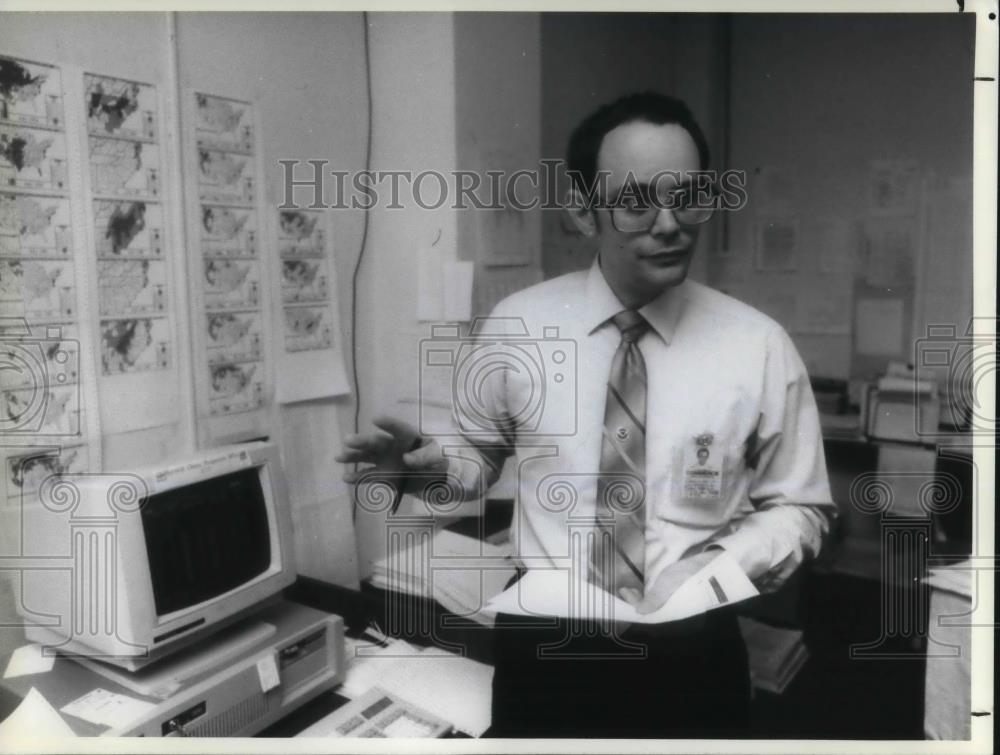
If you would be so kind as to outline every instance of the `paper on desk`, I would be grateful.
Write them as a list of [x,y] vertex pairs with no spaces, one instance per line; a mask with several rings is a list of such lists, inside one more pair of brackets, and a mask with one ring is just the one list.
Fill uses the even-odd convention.
[[102,688],[95,689],[61,708],[61,712],[72,715],[95,724],[107,726],[114,729],[125,728],[155,707],[155,704],[109,691]]
[[16,649],[11,655],[3,676],[6,678],[45,673],[51,670],[55,661],[55,655],[44,655],[43,647],[37,644],[29,644]]
[[530,570],[516,584],[489,602],[488,607],[495,612],[516,615],[542,615],[583,619],[607,619],[632,623],[663,623],[682,619],[755,596],[758,592],[731,555],[723,552],[681,585],[661,608],[651,614],[641,614],[630,604],[579,578],[571,578],[569,570],[549,569]]
[[433,648],[427,648],[418,654],[400,659],[381,674],[376,683],[385,690],[451,723],[459,730],[473,737],[480,737],[491,725],[491,714],[493,666]]
[[36,740],[41,737],[75,737],[74,732],[59,714],[35,688],[31,688],[20,704],[13,713],[0,723],[0,742],[11,744],[18,739],[29,739]]

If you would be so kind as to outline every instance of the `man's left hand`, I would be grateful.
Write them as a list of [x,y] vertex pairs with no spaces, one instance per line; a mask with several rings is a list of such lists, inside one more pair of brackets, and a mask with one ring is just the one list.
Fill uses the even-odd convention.
[[623,588],[620,592],[623,598],[634,605],[638,613],[645,614],[654,612],[663,606],[680,586],[710,562],[720,555],[721,551],[717,549],[705,551],[678,561],[665,569],[645,592],[641,600],[637,590],[630,588]]

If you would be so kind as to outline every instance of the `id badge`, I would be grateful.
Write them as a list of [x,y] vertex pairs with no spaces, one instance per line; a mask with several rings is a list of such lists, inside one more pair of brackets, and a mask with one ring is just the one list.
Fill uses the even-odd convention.
[[686,499],[713,500],[721,497],[723,488],[723,451],[713,446],[715,439],[711,433],[704,433],[693,438],[685,444],[684,451],[683,482],[683,494]]

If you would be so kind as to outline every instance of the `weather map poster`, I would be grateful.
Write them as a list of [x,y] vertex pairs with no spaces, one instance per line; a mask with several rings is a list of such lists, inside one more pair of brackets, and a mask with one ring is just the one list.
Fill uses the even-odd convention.
[[157,140],[157,95],[153,86],[137,82],[86,73],[84,77],[85,101],[88,133],[94,136],[109,137],[152,142]]
[[301,257],[325,257],[326,247],[321,212],[302,210],[280,210],[278,220],[278,247],[279,255],[282,259]]
[[30,320],[47,319],[71,319],[76,317],[76,298],[74,270],[72,263],[56,260],[26,260],[0,259],[0,317],[18,317]]
[[140,317],[101,321],[100,326],[101,358],[102,375],[107,376],[167,369],[170,365],[170,335],[168,322],[165,318],[149,317]]
[[7,325],[0,324],[0,360],[7,365],[24,365],[20,368],[0,370],[0,390],[13,390],[34,387],[37,383],[37,374],[47,374],[49,383],[54,386],[60,386],[78,384],[80,380],[79,336],[76,324],[67,323],[26,325],[22,322],[15,325],[9,321]]
[[245,261],[225,259],[210,259],[204,261],[203,274],[203,282],[206,310],[213,311],[224,309],[257,309],[260,305],[260,290],[259,267],[255,261]]
[[67,191],[67,154],[65,137],[61,132],[27,128],[0,126],[0,187],[11,189],[26,189],[62,192]]
[[165,263],[157,260],[136,259],[132,260],[99,260],[97,265],[99,292],[99,312],[102,317],[119,317],[139,315],[164,315],[167,309],[167,276]]
[[61,475],[86,473],[89,469],[89,454],[86,444],[69,447],[62,447],[56,451],[42,450],[34,450],[29,453],[8,457],[6,461],[7,469],[7,494],[9,499],[15,499],[25,495],[36,494],[48,478]]
[[285,347],[288,352],[295,352],[330,348],[333,344],[333,325],[330,305],[316,306],[304,305],[306,306],[286,306],[283,311],[284,319]]
[[157,199],[161,193],[160,179],[161,173],[159,145],[135,141],[89,137],[89,156],[92,192],[96,195]]
[[281,282],[282,300],[284,304],[314,302],[326,302],[328,295],[326,274],[324,269],[325,265],[323,259],[294,259],[281,261]]
[[81,431],[81,416],[80,393],[76,385],[53,385],[40,390],[35,386],[19,390],[12,390],[0,393],[0,414],[5,420],[16,422],[20,418],[29,416],[33,418],[32,434],[36,437],[41,436],[70,436],[79,435]]
[[8,57],[0,55],[0,123],[59,129],[63,128],[63,96],[60,70],[53,66]]
[[198,196],[202,201],[238,204],[247,206],[252,205],[255,200],[255,185],[253,159],[250,155],[206,149],[199,149],[197,155]]
[[258,236],[255,212],[252,209],[220,205],[202,204],[200,208],[200,226],[201,250],[204,257],[256,258],[257,254],[257,244]]
[[69,200],[64,197],[0,193],[0,257],[69,259],[72,252],[72,238]]
[[149,203],[139,200],[94,200],[94,212],[96,249],[99,258],[127,258],[162,259],[164,254],[164,221],[162,207],[156,203]]
[[209,411],[211,415],[228,414],[254,410],[262,407],[264,402],[264,384],[263,365],[260,361],[246,363],[227,363],[209,366]]
[[258,361],[263,357],[261,317],[259,313],[251,311],[238,313],[230,312],[215,313],[206,315],[206,343],[208,355],[208,364],[213,365],[227,362]]
[[209,149],[249,154],[253,152],[254,135],[252,107],[250,103],[197,92],[195,96],[196,114],[196,145],[202,149]]

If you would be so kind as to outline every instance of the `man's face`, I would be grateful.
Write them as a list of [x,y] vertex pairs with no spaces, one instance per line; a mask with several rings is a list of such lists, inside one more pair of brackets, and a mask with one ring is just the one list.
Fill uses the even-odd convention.
[[[648,230],[637,232],[621,232],[614,227],[610,209],[596,209],[598,252],[602,271],[610,286],[626,306],[636,308],[655,298],[666,289],[681,283],[685,278],[693,255],[700,225],[679,225],[671,209],[660,210]],[[609,172],[607,197],[613,200],[628,181],[640,187],[653,184],[659,194],[683,182],[686,176],[700,168],[697,146],[689,133],[681,126],[674,124],[656,125],[645,122],[631,122],[615,128],[606,135],[598,153],[597,168]]]

